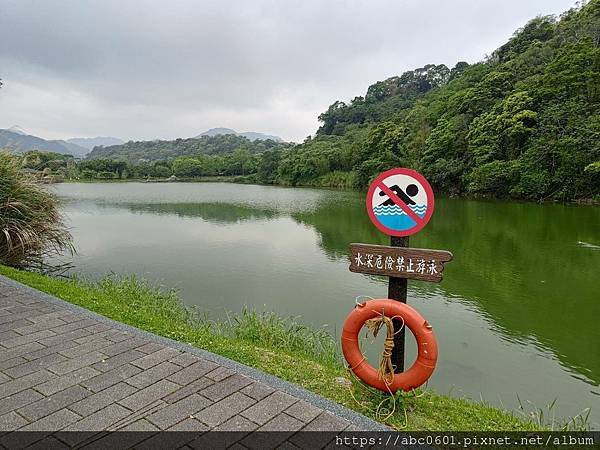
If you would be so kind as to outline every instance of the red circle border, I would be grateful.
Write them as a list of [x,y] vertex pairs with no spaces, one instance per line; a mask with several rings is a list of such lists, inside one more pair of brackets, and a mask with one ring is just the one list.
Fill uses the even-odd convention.
[[[391,236],[404,237],[412,235],[418,232],[429,222],[434,210],[434,197],[433,190],[427,180],[418,172],[414,170],[405,168],[394,168],[381,173],[372,183],[369,188],[366,198],[366,206],[369,217],[373,224],[383,233]],[[426,214],[416,226],[409,229],[400,231],[391,229],[385,226],[378,221],[372,209],[372,198],[377,187],[385,179],[393,175],[399,174],[410,176],[416,179],[425,189],[427,197],[427,210]]]

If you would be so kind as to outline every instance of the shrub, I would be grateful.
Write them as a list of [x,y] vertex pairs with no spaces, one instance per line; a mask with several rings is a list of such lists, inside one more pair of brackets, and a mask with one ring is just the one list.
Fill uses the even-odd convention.
[[0,263],[20,268],[38,266],[43,263],[45,257],[66,251],[73,253],[72,237],[65,227],[58,205],[57,197],[45,189],[31,176],[20,171],[19,159],[7,152],[0,152]]

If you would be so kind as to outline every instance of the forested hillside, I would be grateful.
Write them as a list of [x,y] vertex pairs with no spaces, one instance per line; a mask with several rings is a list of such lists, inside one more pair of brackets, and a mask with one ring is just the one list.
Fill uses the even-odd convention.
[[442,65],[430,65],[370,86],[364,97],[357,97],[349,103],[337,102],[319,117],[322,125],[314,137],[281,157],[275,182],[287,184],[339,185],[365,188],[372,177],[380,171],[396,166],[412,167],[423,172],[439,193],[535,199],[568,199],[599,196],[600,192],[600,0],[593,0],[585,6],[568,11],[559,18],[539,17],[532,20],[483,62],[469,66],[460,62],[451,70]]
[[252,154],[260,153],[270,149],[286,149],[287,144],[270,140],[259,140],[251,141],[245,137],[234,134],[217,134],[215,135],[203,135],[195,138],[179,139],[170,141],[166,140],[142,141],[130,141],[121,145],[103,146],[95,147],[92,152],[88,155],[88,159],[117,159],[132,163],[167,160],[182,156],[201,155],[222,155],[239,150],[246,151]]

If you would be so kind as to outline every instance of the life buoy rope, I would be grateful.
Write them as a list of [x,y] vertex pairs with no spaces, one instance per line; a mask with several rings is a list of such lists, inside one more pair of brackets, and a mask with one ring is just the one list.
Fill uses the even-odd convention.
[[[370,386],[386,392],[393,393],[400,389],[409,391],[422,385],[429,379],[435,368],[438,354],[437,343],[431,325],[423,318],[419,312],[406,304],[388,299],[379,299],[366,301],[357,305],[347,317],[342,332],[342,350],[350,369],[357,377]],[[367,321],[382,316],[389,319],[400,318],[404,321],[404,325],[411,330],[417,342],[418,352],[416,361],[409,369],[402,373],[394,374],[393,378],[383,375],[381,370],[377,370],[369,364],[360,349],[358,339],[360,331]]]

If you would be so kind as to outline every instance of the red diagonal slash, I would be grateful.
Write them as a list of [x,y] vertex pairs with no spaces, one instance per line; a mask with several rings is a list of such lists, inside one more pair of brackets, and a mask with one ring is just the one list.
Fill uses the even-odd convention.
[[386,185],[381,181],[377,186],[398,206],[418,225],[424,220],[421,218],[409,208],[409,206],[404,202]]

